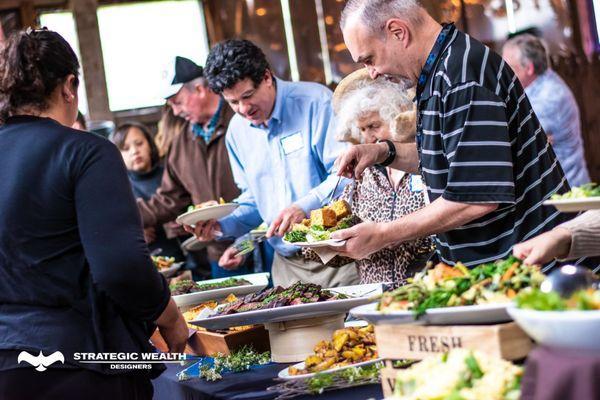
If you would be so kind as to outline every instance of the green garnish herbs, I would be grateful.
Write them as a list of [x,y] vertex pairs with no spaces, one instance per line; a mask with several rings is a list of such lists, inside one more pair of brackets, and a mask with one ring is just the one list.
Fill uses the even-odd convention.
[[232,372],[234,373],[246,371],[250,369],[254,366],[267,364],[271,362],[271,352],[256,353],[251,346],[244,346],[229,355],[224,355],[220,353],[213,356],[214,360],[214,365],[211,367],[205,365],[200,368],[200,377],[208,381],[214,381],[222,379],[224,372]]

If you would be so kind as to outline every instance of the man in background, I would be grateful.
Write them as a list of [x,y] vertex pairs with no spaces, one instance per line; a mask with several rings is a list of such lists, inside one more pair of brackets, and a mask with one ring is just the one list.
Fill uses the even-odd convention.
[[[174,66],[174,78],[164,95],[175,116],[183,118],[189,122],[189,128],[177,135],[173,140],[165,161],[163,178],[157,191],[148,201],[138,198],[137,202],[143,221],[144,227],[151,227],[171,221],[185,210],[188,206],[222,198],[228,202],[239,196],[239,191],[234,182],[225,143],[225,133],[233,113],[224,103],[208,86],[203,74],[203,68],[186,58],[177,57]],[[239,271],[228,271],[218,266],[218,260],[231,242],[214,242],[206,246],[213,278],[235,275],[246,272],[244,265]]]
[[[355,264],[332,268],[302,255],[297,247],[284,244],[281,237],[295,223],[299,223],[313,210],[326,206],[333,192],[340,194],[346,181],[338,183],[338,179],[333,170],[334,161],[346,146],[335,140],[333,114],[331,104],[331,91],[320,84],[304,82],[289,82],[276,78],[262,50],[248,40],[228,40],[217,45],[211,50],[206,63],[206,77],[212,90],[222,95],[236,113],[229,126],[226,141],[236,182],[242,191],[238,201],[241,205],[234,213],[220,220],[196,225],[196,233],[200,238],[211,239],[218,230],[228,237],[239,237],[264,220],[270,225],[267,235],[275,251],[272,272],[274,285],[286,286],[298,281],[315,283],[327,287],[348,285],[359,282]],[[235,269],[241,260],[233,249],[228,249],[222,257],[220,265]]]
[[573,94],[567,85],[549,66],[547,50],[542,40],[530,34],[522,34],[507,41],[503,48],[503,57],[513,70],[525,89],[526,94],[555,152],[570,185],[579,186],[590,182],[589,175],[586,164],[581,133],[580,112]]

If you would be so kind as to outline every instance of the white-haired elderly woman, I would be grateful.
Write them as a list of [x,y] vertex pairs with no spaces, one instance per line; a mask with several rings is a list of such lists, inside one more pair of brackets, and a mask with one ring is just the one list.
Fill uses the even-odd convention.
[[[350,74],[338,85],[333,98],[333,105],[337,121],[337,139],[355,144],[364,143],[373,143],[379,140],[390,140],[398,142],[414,142],[416,130],[416,109],[413,101],[414,90],[404,91],[399,85],[381,78],[374,80],[370,78],[367,71],[363,69]],[[420,178],[405,172],[384,167],[373,166],[365,170],[361,180],[347,186],[341,197],[349,202],[353,213],[363,221],[386,222],[398,219],[425,206],[425,199]],[[403,243],[396,247],[383,249],[366,259],[356,261],[361,283],[389,282],[395,287],[402,285],[406,279],[423,266],[433,249],[433,243],[429,237]]]

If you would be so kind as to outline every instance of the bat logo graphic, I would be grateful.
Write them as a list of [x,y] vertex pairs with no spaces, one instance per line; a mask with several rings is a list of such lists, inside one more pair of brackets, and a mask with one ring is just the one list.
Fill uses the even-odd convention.
[[52,365],[54,363],[59,361],[64,364],[64,357],[62,353],[58,351],[53,353],[48,356],[43,355],[42,351],[40,351],[39,355],[35,356],[23,350],[18,356],[18,364],[24,361],[34,366],[37,371],[42,372],[46,370],[48,366]]

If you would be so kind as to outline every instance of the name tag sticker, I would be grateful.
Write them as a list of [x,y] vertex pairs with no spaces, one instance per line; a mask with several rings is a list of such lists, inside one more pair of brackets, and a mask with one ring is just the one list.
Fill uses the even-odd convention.
[[424,190],[424,186],[423,181],[420,175],[411,175],[410,184],[410,188],[411,192],[421,192]]
[[297,131],[297,133],[292,134],[280,139],[281,144],[285,155],[292,153],[301,149],[304,147],[303,139],[301,133]]

